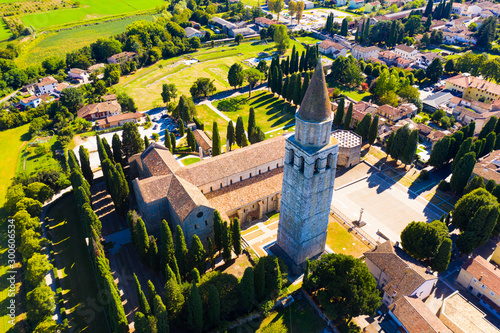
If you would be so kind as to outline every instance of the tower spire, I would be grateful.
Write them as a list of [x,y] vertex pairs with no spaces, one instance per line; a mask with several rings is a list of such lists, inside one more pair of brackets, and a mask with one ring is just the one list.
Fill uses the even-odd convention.
[[331,117],[331,109],[326,82],[321,61],[319,60],[312,77],[305,95],[298,111],[298,115],[303,121],[321,122],[326,120]]

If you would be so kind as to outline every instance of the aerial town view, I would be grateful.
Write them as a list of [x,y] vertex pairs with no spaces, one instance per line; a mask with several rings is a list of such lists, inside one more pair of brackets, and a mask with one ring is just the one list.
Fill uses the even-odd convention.
[[255,333],[500,333],[500,0],[94,0],[0,0],[0,297],[0,333],[147,333],[206,332]]

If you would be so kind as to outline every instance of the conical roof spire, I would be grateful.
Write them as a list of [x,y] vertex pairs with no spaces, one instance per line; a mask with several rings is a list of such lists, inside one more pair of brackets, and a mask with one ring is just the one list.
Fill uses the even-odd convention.
[[306,121],[321,122],[326,120],[331,117],[331,109],[327,86],[326,83],[322,65],[320,60],[319,60],[312,77],[305,95],[299,109],[298,114],[302,120]]

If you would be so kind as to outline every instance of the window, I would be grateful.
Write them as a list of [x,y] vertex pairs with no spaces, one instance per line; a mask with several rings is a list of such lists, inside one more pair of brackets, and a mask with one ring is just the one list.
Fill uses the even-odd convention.
[[197,224],[194,224],[194,225],[195,230],[199,229],[198,228]]
[[261,170],[259,168],[259,175],[261,175]]
[[270,171],[270,166],[268,166],[268,171]]
[[276,168],[280,167],[279,166],[279,163],[277,163]]
[[477,279],[473,277],[472,279],[475,284],[477,281]]
[[485,285],[483,283],[481,287],[483,289],[485,289]]
[[469,286],[468,290],[469,288],[469,292],[470,290],[472,292],[474,288],[472,287],[474,286]]
[[224,187],[223,186],[222,182],[221,184],[220,182],[220,188]]
[[495,293],[491,291],[490,290],[490,295],[493,296],[495,296]]
[[203,216],[203,212],[199,212],[196,216],[199,218],[201,218]]
[[242,181],[242,176],[240,176],[240,181]]
[[208,222],[209,221],[205,220],[205,225],[208,226]]
[[233,183],[232,178],[230,181],[230,185],[234,184]]
[[211,188],[210,186],[210,192],[214,191],[213,190],[212,186]]
[[250,173],[249,176],[249,178],[252,178],[252,173]]

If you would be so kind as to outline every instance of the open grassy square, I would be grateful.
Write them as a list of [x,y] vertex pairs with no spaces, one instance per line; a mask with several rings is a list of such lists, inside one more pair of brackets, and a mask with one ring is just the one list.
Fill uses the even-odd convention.
[[370,249],[369,247],[356,237],[350,233],[331,216],[328,226],[327,240],[327,244],[330,249],[336,253],[340,253],[353,256],[357,258]]
[[222,145],[225,145],[226,139],[227,130],[228,122],[211,109],[206,105],[202,104],[196,106],[197,115],[197,119],[204,124],[204,129],[207,134],[212,137],[213,126],[213,122],[217,122]]
[[[263,90],[253,93],[251,97],[245,99],[245,103],[242,103],[239,111],[231,112],[226,112],[224,113],[236,123],[238,116],[242,116],[245,125],[247,127],[250,107],[254,107],[255,113],[256,123],[264,133],[285,127],[290,131],[295,123],[295,115],[296,107],[266,90]],[[278,132],[274,133],[266,134],[266,137],[278,135]],[[219,105],[215,102],[215,106]]]

